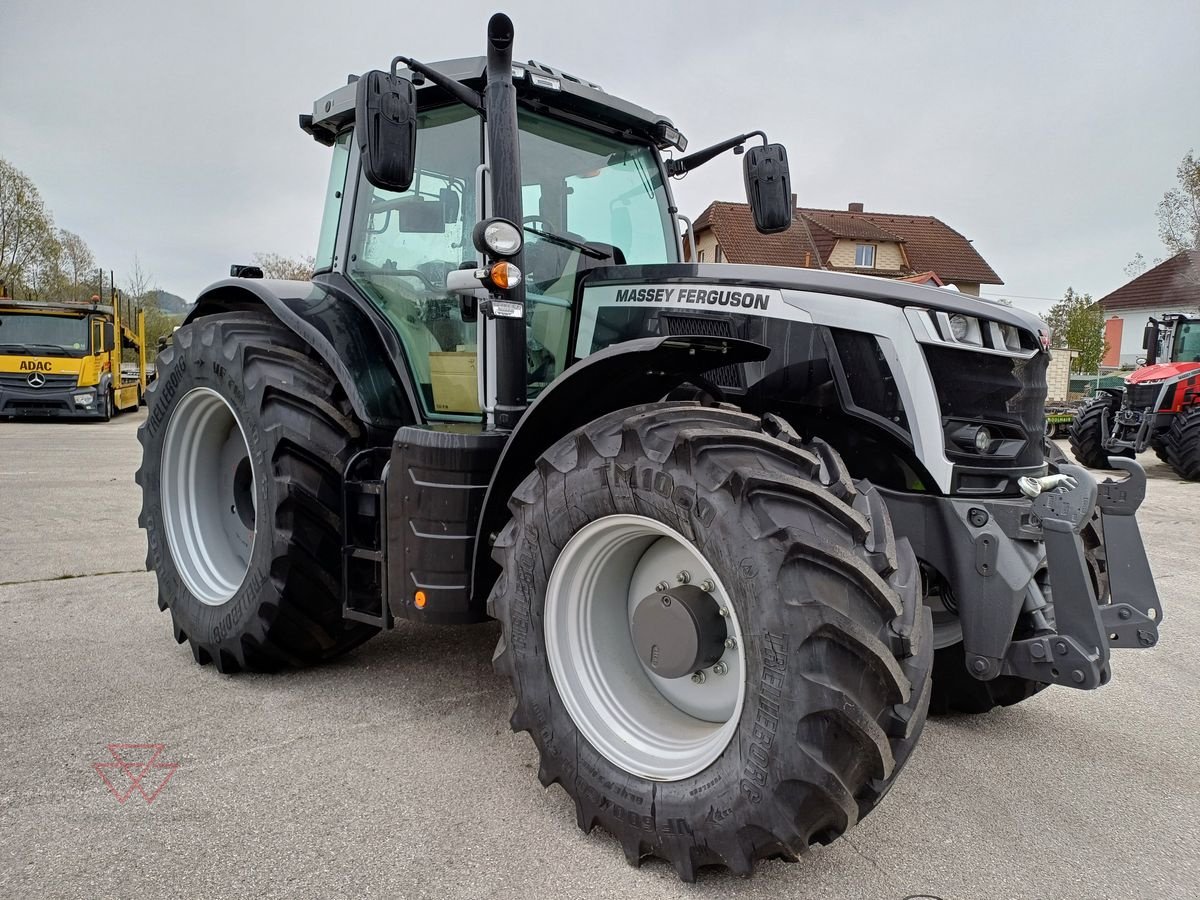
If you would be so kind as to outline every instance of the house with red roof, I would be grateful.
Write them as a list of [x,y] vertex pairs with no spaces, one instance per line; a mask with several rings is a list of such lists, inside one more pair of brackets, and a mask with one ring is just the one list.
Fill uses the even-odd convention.
[[1102,366],[1109,367],[1134,366],[1145,353],[1142,343],[1146,324],[1151,317],[1159,318],[1168,313],[1200,314],[1200,250],[1187,250],[1167,259],[1096,301],[1105,312],[1105,335],[1108,345]]
[[694,223],[697,261],[819,268],[877,276],[939,286],[954,285],[963,293],[978,296],[981,285],[1001,285],[1003,281],[972,245],[970,240],[934,216],[867,212],[862,203],[851,203],[845,211],[796,207],[791,228],[776,235],[761,235],[755,230],[747,204],[717,201],[710,204]]

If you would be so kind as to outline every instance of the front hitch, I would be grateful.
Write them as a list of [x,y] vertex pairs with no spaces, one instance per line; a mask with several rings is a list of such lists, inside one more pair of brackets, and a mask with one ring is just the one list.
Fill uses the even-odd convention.
[[[1109,681],[1109,647],[1149,647],[1157,643],[1157,624],[1161,619],[1161,609],[1134,514],[1145,495],[1145,473],[1135,461],[1113,457],[1109,464],[1129,474],[1122,481],[1108,479],[1099,484],[1086,469],[1063,463],[1056,468],[1075,481],[1041,493],[1032,501],[1030,524],[1040,528],[1045,545],[1047,565],[1056,630],[1010,643],[1001,669],[1004,674],[1089,690]],[[1099,508],[1113,603],[1102,607],[1098,605],[1080,534]],[[1109,551],[1110,546],[1119,548],[1116,558]]]

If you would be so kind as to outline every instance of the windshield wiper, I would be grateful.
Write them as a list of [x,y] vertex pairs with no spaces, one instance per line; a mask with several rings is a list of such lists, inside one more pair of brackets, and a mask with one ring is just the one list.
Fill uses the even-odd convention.
[[10,348],[27,351],[31,352],[35,350],[49,355],[59,355],[68,356],[72,355],[72,351],[60,345],[47,343],[5,343],[0,345],[0,348]]
[[523,230],[555,244],[569,248],[573,248],[590,257],[598,260],[613,259],[613,253],[603,251],[593,246],[576,241],[570,238],[524,225]]

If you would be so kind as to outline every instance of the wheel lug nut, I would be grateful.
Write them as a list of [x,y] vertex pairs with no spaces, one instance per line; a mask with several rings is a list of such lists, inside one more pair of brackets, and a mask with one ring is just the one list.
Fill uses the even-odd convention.
[[730,637],[725,640],[724,643],[725,648],[731,650],[736,649],[737,643],[734,638]]
[[700,671],[696,671],[691,677],[692,682],[696,684],[703,684],[706,680],[705,672]]
[[691,574],[685,570],[678,573],[676,580],[681,584],[686,584],[690,583],[691,579]]
[[661,581],[655,585],[656,592],[663,592],[669,589],[669,584],[665,581]]
[[720,676],[727,674],[728,670],[727,664],[722,661],[718,661],[713,667],[713,671],[715,675]]
[[702,590],[708,593],[712,593],[715,589],[715,583],[711,580],[706,579],[702,582],[700,586]]
[[728,609],[722,606],[719,610],[719,615],[722,617],[728,617],[729,613]]

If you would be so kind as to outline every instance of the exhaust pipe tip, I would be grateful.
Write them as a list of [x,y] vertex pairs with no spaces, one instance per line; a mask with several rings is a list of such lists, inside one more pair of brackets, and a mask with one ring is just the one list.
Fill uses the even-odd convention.
[[511,19],[505,13],[496,13],[489,20],[487,32],[490,46],[498,52],[511,52],[514,36],[514,27]]

